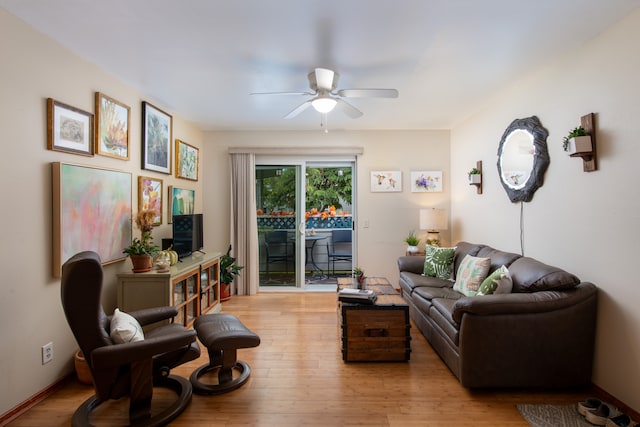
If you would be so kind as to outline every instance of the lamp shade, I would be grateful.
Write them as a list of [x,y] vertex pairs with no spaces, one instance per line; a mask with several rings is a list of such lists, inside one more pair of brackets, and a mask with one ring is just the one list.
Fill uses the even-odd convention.
[[446,230],[448,227],[448,218],[445,210],[441,209],[429,208],[427,209],[420,209],[420,229],[425,230]]
[[337,103],[337,102],[334,98],[321,96],[312,100],[312,105],[317,112],[323,113],[327,113],[333,110]]

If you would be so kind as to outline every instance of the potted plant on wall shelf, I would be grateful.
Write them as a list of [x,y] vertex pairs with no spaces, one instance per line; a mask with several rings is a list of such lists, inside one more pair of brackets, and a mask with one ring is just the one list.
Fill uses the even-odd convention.
[[226,254],[222,255],[220,258],[220,283],[221,281],[220,297],[221,301],[225,301],[231,298],[230,290],[231,284],[234,280],[236,276],[240,274],[240,272],[244,267],[236,264],[236,258],[232,257],[230,254],[232,246],[230,245]]
[[592,151],[592,145],[590,136],[581,125],[570,131],[567,136],[563,137],[563,150],[570,154],[581,153],[588,153]]
[[404,240],[407,245],[408,245],[406,251],[409,253],[418,253],[418,246],[420,241],[416,236],[413,230],[412,229]]
[[160,252],[160,248],[152,243],[151,231],[153,227],[154,220],[157,215],[155,210],[143,210],[138,212],[135,219],[136,226],[141,232],[141,239],[134,238],[129,246],[123,249],[123,253],[128,254],[133,264],[133,272],[135,273],[151,271],[153,265],[153,257]]
[[481,172],[476,168],[472,168],[468,173],[468,178],[470,183],[473,184],[479,184],[481,181]]

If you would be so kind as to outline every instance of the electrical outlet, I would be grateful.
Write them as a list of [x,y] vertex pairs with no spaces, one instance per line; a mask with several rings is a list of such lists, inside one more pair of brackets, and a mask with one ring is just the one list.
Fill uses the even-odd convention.
[[54,343],[50,342],[41,347],[42,355],[42,363],[43,365],[52,361],[54,356],[53,349],[53,344]]

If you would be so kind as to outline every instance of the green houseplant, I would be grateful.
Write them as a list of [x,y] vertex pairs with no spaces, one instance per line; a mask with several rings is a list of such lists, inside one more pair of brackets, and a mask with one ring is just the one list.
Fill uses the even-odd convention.
[[474,167],[468,172],[468,176],[469,182],[474,183],[479,183],[481,179],[481,173],[478,169]]
[[366,276],[364,275],[364,271],[359,267],[354,267],[353,270],[353,276],[356,278],[357,282],[357,288],[360,289],[364,289],[364,283]]
[[583,152],[587,152],[592,150],[591,145],[591,139],[589,135],[583,127],[579,126],[571,130],[563,139],[563,150],[569,153]]
[[417,253],[418,251],[418,246],[420,242],[419,238],[416,236],[413,230],[411,230],[404,240],[407,245],[408,245],[407,250],[407,252],[412,253]]
[[221,291],[220,289],[221,300],[227,300],[231,297],[230,292],[231,283],[234,281],[235,277],[239,275],[244,266],[240,266],[236,264],[236,258],[231,256],[230,253],[233,246],[230,245],[226,253],[220,257],[220,273]]
[[156,210],[143,210],[138,212],[135,219],[136,226],[141,232],[141,237],[133,239],[131,244],[124,249],[123,253],[129,255],[133,265],[133,272],[146,272],[151,270],[153,266],[153,258],[160,252],[160,248],[152,243],[153,239],[151,233],[156,215]]

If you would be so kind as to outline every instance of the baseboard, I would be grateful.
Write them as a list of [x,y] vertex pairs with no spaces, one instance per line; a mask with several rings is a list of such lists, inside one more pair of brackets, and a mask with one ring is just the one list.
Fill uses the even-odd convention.
[[44,400],[56,391],[61,388],[74,377],[74,373],[62,378],[29,398],[15,407],[0,416],[0,427],[4,426],[26,412],[33,407]]
[[596,396],[618,408],[621,411],[626,414],[635,421],[640,421],[640,413],[634,410],[610,394],[601,388],[594,384],[591,385],[596,392]]

